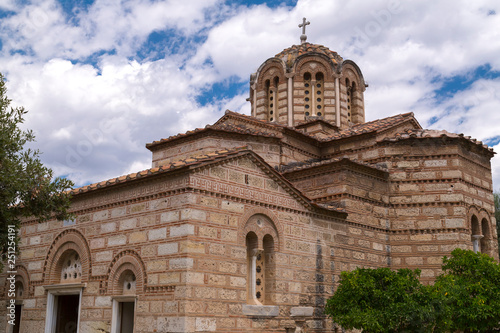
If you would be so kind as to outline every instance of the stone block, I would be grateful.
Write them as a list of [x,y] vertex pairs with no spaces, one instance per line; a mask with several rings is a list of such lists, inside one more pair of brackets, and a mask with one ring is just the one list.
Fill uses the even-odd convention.
[[215,318],[208,318],[198,317],[196,318],[195,327],[195,331],[198,332],[216,331],[217,327]]
[[105,233],[114,232],[116,231],[116,224],[115,222],[111,222],[109,223],[103,223],[101,226],[101,233]]
[[166,244],[162,244],[158,245],[158,250],[157,248],[158,254],[159,255],[168,255],[173,254],[178,252],[178,247],[179,249],[178,243],[164,243]]
[[189,269],[193,267],[193,258],[176,258],[174,259],[170,259],[169,261],[169,265],[170,269]]
[[105,238],[98,238],[94,239],[91,239],[89,242],[90,249],[95,249],[104,248],[105,246]]
[[232,202],[232,201],[223,200],[221,203],[221,207],[222,209],[234,212],[241,213],[244,211],[244,204]]
[[111,261],[113,257],[113,251],[103,251],[99,252],[96,252],[95,255],[95,260],[96,262]]
[[164,260],[152,260],[146,262],[146,267],[148,271],[162,271],[166,270],[166,261]]
[[462,218],[448,218],[446,219],[445,220],[445,227],[450,228],[465,228],[465,220]]
[[121,207],[117,208],[111,209],[110,214],[112,218],[116,217],[120,217],[126,215],[126,207]]
[[206,212],[199,210],[195,209],[187,208],[182,210],[181,211],[181,220],[187,220],[202,221],[206,221]]
[[163,223],[165,223],[177,221],[179,220],[179,211],[168,211],[170,212],[165,212],[160,215],[160,221]]
[[166,273],[162,273],[158,274],[158,283],[163,285],[167,284],[178,283],[180,282],[181,275],[180,272],[168,272]]
[[314,308],[312,307],[293,307],[290,309],[290,313],[292,317],[303,317],[312,316],[314,311]]
[[147,236],[146,231],[140,231],[138,232],[134,232],[129,235],[129,242],[131,243],[146,242],[147,238]]
[[121,221],[119,226],[119,230],[127,230],[131,229],[136,228],[137,223],[137,219],[133,218],[132,219],[128,219]]
[[154,229],[149,231],[148,234],[148,238],[151,242],[152,240],[165,239],[166,237],[166,228],[161,228],[157,229]]
[[179,252],[184,253],[205,253],[205,244],[202,242],[196,241],[187,240],[189,241],[180,242],[179,248]]
[[189,235],[193,235],[194,233],[194,225],[186,224],[183,225],[170,227],[170,237],[177,237]]
[[112,300],[110,296],[99,296],[95,297],[95,306],[98,307],[111,307],[112,303]]
[[117,246],[126,244],[127,240],[127,236],[123,235],[115,235],[117,236],[112,236],[108,238],[108,246]]
[[279,315],[279,307],[277,306],[265,305],[250,305],[246,304],[242,306],[242,313],[245,315],[253,317],[275,317]]

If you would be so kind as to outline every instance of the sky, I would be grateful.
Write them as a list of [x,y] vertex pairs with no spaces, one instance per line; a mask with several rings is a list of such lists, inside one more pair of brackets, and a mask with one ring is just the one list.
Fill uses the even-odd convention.
[[[33,146],[43,152],[41,159],[56,175],[69,178],[79,186],[150,168],[152,155],[145,147],[146,143],[214,123],[228,109],[250,115],[249,94],[249,78],[265,60],[294,44],[299,44],[301,31],[298,26],[304,16],[311,23],[307,28],[308,41],[326,46],[358,64],[369,86],[365,93],[365,109],[367,121],[412,111],[423,127],[465,134],[482,141],[500,153],[500,0],[426,0],[414,1],[380,0],[287,0],[280,1],[162,0],[0,0],[0,71],[5,77],[12,106],[24,106],[29,112],[23,127],[34,130],[37,142]],[[500,156],[492,158],[494,189],[500,191]]]

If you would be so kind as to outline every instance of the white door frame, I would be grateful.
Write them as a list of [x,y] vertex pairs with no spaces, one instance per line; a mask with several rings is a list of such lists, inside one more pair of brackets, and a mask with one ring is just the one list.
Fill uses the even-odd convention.
[[115,296],[113,297],[112,318],[111,333],[119,333],[120,331],[120,323],[119,303],[124,302],[134,302],[134,325],[135,327],[136,319],[135,321],[136,314],[137,296],[131,296],[126,295],[122,296]]
[[78,315],[77,326],[77,333],[79,333],[80,319],[82,296],[83,290],[86,286],[86,283],[79,283],[75,284],[65,284],[42,286],[48,291],[47,300],[46,318],[45,329],[45,333],[55,333],[56,325],[57,310],[57,306],[56,297],[60,295],[79,295]]

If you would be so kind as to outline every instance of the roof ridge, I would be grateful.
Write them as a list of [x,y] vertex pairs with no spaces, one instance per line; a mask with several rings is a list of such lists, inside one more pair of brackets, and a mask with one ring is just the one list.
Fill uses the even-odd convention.
[[218,150],[212,153],[209,153],[192,156],[169,163],[167,165],[163,165],[120,176],[99,182],[83,186],[67,191],[69,194],[78,194],[105,187],[141,178],[145,176],[152,175],[175,170],[183,167],[190,166],[236,154],[246,150],[250,151],[246,145],[232,148],[233,149],[226,149]]

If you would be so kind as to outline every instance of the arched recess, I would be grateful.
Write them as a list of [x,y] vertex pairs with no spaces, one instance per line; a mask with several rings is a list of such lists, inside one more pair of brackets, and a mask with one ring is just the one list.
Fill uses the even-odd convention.
[[84,282],[89,280],[91,269],[91,262],[90,249],[86,240],[82,233],[75,229],[67,229],[60,233],[55,239],[50,247],[46,257],[44,268],[43,279],[46,284],[57,284],[61,282],[61,276],[65,263],[60,259],[65,259],[73,253],[78,255],[72,257],[81,263],[81,276],[79,276],[80,281]]
[[279,251],[280,249],[279,235],[283,235],[283,227],[275,213],[265,208],[256,207],[251,209],[247,209],[240,219],[239,226],[239,244],[245,244],[246,236],[249,231],[254,231],[259,238],[260,242],[259,246],[262,247],[262,240],[265,234],[263,234],[264,229],[257,226],[252,223],[252,221],[256,221],[256,217],[261,216],[265,218],[263,219],[271,224],[267,224],[267,228],[271,229],[265,229],[275,233],[275,235],[271,234],[275,239],[275,243],[274,245],[275,251]]
[[122,295],[127,293],[127,287],[123,287],[129,282],[128,277],[132,273],[135,278],[135,283],[134,288],[136,294],[144,293],[147,279],[145,266],[138,253],[132,250],[125,250],[115,256],[108,269],[107,293],[113,295]]
[[342,99],[345,101],[347,110],[345,115],[348,122],[355,124],[363,123],[365,122],[364,99],[364,92],[366,88],[366,85],[360,70],[358,66],[352,61],[347,60],[343,62],[342,69],[342,75],[340,83],[345,87],[341,90],[345,91],[345,95]]
[[262,214],[255,214],[248,219],[244,227],[245,241],[247,253],[247,303],[255,305],[268,305],[273,304],[276,283],[275,278],[276,274],[275,259],[275,255],[278,247],[279,239],[278,233],[276,227],[270,218]]
[[[16,299],[23,299],[29,297],[31,294],[30,288],[31,288],[30,282],[29,273],[26,268],[22,265],[18,264],[17,266],[16,264],[15,270],[17,273],[15,278],[16,284]],[[17,287],[18,283],[23,285],[23,289],[21,294],[19,293],[20,291]]]

